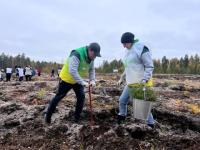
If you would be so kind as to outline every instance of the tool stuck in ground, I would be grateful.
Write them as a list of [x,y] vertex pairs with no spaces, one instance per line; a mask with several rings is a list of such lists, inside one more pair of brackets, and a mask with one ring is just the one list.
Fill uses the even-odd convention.
[[92,105],[92,95],[91,97],[92,90],[92,86],[89,81],[89,91],[88,92],[89,96],[89,100],[90,112],[90,126],[93,126],[94,124],[93,116]]

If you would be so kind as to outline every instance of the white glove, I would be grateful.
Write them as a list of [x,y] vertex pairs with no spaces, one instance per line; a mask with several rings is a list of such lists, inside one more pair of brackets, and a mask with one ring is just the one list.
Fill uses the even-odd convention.
[[147,82],[144,78],[141,82],[142,84],[146,84]]
[[83,81],[82,85],[85,87],[89,87],[89,83],[85,81]]
[[93,87],[97,86],[96,85],[95,81],[93,79],[91,82],[90,80],[90,85]]
[[146,87],[145,86],[141,89],[144,91],[146,91]]
[[117,83],[118,86],[122,84],[122,83],[123,82],[121,78]]
[[145,84],[147,83],[146,80],[143,79],[141,82],[143,85],[143,91],[147,91],[146,90]]

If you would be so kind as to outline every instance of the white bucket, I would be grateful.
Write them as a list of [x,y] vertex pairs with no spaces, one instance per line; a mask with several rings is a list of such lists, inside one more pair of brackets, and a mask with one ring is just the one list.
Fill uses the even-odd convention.
[[136,119],[146,120],[145,121],[147,120],[149,115],[150,115],[152,107],[153,102],[149,101],[141,100],[137,99],[133,99],[133,117]]

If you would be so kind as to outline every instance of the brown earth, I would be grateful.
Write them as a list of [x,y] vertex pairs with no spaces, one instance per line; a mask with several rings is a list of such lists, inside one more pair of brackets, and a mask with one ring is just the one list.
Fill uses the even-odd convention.
[[48,126],[44,122],[44,116],[45,109],[48,103],[55,94],[58,83],[58,79],[53,79],[46,76],[39,77],[35,77],[33,82],[20,82],[12,80],[11,82],[0,82],[0,149],[9,149],[13,150],[18,149],[22,150],[29,149],[33,150],[78,149],[114,149],[118,150],[133,149],[181,149],[199,149],[200,143],[200,76],[194,75],[154,75],[154,88],[157,96],[157,100],[153,107],[152,112],[156,120],[156,125],[154,129],[150,128],[144,123],[139,120],[134,120],[131,115],[132,109],[132,102],[130,102],[128,116],[125,123],[119,126],[116,122],[116,118],[118,111],[118,100],[123,88],[123,85],[119,87],[116,85],[119,75],[113,74],[97,75],[97,86],[93,89],[92,98],[94,125],[90,127],[90,112],[88,104],[88,94],[86,88],[86,102],[80,123],[73,123],[74,106],[77,99],[71,90],[66,97],[60,102],[52,118],[52,124]]

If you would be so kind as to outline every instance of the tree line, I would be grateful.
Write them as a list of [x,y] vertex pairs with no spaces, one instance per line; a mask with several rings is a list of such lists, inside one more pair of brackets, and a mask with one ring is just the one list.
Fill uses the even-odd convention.
[[3,53],[0,56],[0,69],[4,69],[8,67],[10,67],[14,69],[16,65],[17,66],[20,66],[24,68],[27,66],[29,66],[35,69],[38,69],[42,71],[43,72],[50,72],[53,67],[56,71],[59,67],[63,66],[62,65],[55,62],[38,61],[34,61],[32,60],[28,57],[26,57],[24,53],[20,54],[19,54],[16,56],[10,56]]
[[[190,57],[186,54],[185,56],[178,59],[179,58],[172,58],[170,59],[165,56],[162,57],[162,59],[155,59],[153,60],[154,66],[154,73],[167,74],[200,74],[200,58],[197,53],[195,56],[190,56]],[[123,65],[122,60],[118,60],[114,59],[116,60],[110,61],[112,62],[104,61],[102,65],[97,68],[97,72],[102,73],[112,73],[113,71],[113,69],[118,69],[119,72],[123,72],[124,68]]]
[[[170,59],[165,56],[162,57],[162,59],[155,59],[153,60],[154,64],[154,73],[169,74],[200,74],[200,56],[197,54],[193,56],[188,57],[187,53],[185,56],[178,59],[179,58],[172,58]],[[3,52],[0,56],[0,68],[3,69],[10,67],[15,68],[16,64],[18,66],[25,67],[30,65],[32,68],[39,69],[43,72],[50,72],[53,67],[56,71],[59,67],[62,67],[62,64],[59,64],[55,62],[38,61],[34,61],[32,60],[28,57],[26,57],[24,53],[13,56],[5,55]],[[107,60],[102,63],[96,70],[98,73],[112,73],[113,69],[117,69],[119,73],[120,72],[123,72],[124,69],[122,60],[118,60],[114,59],[116,60],[109,62]]]

